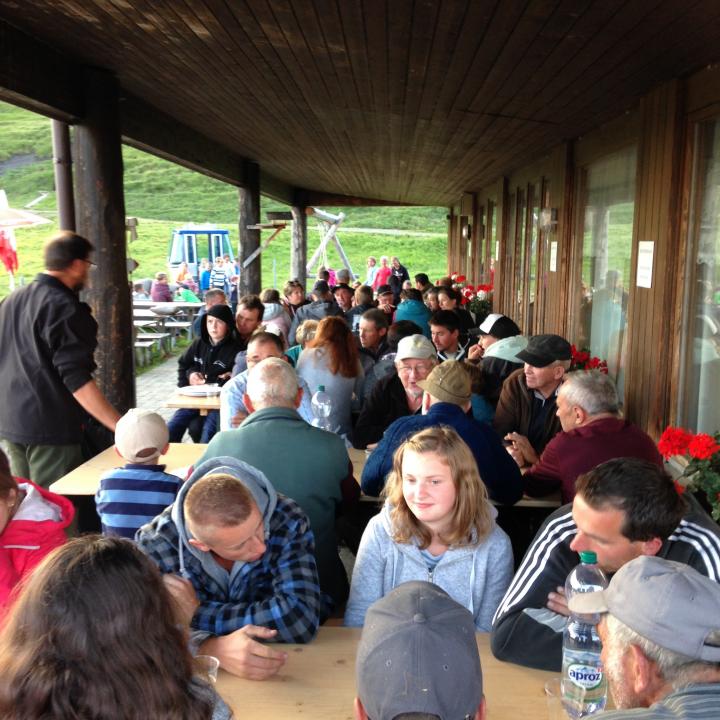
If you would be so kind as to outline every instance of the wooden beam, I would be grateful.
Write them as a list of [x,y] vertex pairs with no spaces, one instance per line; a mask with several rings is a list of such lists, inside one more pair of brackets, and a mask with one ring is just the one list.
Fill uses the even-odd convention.
[[131,146],[240,188],[244,180],[246,160],[238,155],[234,155],[228,148],[208,138],[148,104],[130,95],[125,95],[120,103],[123,142]]
[[132,310],[126,258],[125,219],[122,154],[118,109],[118,84],[113,75],[102,70],[88,69],[83,72],[82,85],[85,91],[86,113],[83,122],[76,127],[73,147],[76,183],[76,216],[78,233],[89,239],[95,246],[94,260],[96,266],[91,273],[87,296],[98,324],[98,347],[94,356],[98,365],[97,379],[100,390],[122,414],[135,405],[132,329]]
[[76,230],[72,168],[71,149],[69,127],[66,123],[56,120],[52,120],[52,134],[53,164],[58,213],[58,223],[61,230]]
[[329,206],[333,207],[342,206],[353,206],[357,207],[372,206],[417,206],[413,203],[407,203],[351,196],[300,189],[296,191],[293,205],[306,207],[311,206]]
[[299,281],[304,287],[306,282],[307,246],[307,216],[305,207],[292,206],[291,210],[293,218],[291,237],[291,258],[290,277]]
[[260,190],[262,195],[287,205],[292,205],[295,194],[298,191],[293,186],[261,170],[260,175]]
[[259,223],[260,215],[260,177],[259,166],[254,163],[246,163],[246,174],[243,180],[243,186],[239,188],[239,260],[241,264],[241,270],[239,282],[239,295],[250,293],[259,293],[261,288],[261,259],[260,255],[247,267],[242,267],[242,263],[254,253],[260,246],[260,231],[248,227]]
[[77,120],[83,112],[78,75],[80,67],[63,55],[0,20],[0,99],[38,113],[67,122]]

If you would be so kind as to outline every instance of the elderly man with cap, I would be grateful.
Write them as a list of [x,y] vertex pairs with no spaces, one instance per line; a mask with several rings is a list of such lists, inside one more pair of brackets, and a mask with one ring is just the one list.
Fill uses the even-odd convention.
[[654,557],[640,557],[624,565],[612,579],[605,590],[576,596],[569,601],[570,610],[580,613],[602,613],[598,630],[603,646],[602,659],[616,711],[602,713],[603,720],[712,720],[720,715],[720,586],[687,565]]
[[564,376],[571,364],[571,346],[564,338],[553,334],[532,336],[525,350],[517,352],[517,357],[524,362],[524,368],[514,372],[504,381],[493,422],[494,429],[511,445],[508,449],[521,467],[534,464],[547,444],[562,428],[557,413],[556,397]]
[[318,280],[315,284],[312,291],[312,302],[298,308],[293,318],[288,337],[288,342],[290,346],[296,345],[296,333],[300,324],[306,320],[310,319],[319,321],[328,316],[339,316],[344,317],[343,311],[335,301],[326,280]]
[[384,485],[386,477],[392,468],[393,453],[408,437],[425,428],[442,425],[452,427],[468,445],[474,456],[482,479],[492,499],[504,504],[514,504],[522,495],[522,480],[518,467],[505,451],[499,438],[487,424],[477,422],[467,414],[471,399],[471,380],[461,362],[448,360],[434,368],[426,379],[418,382],[418,386],[423,390],[422,415],[413,415],[401,418],[392,423],[368,459],[363,471],[361,486],[366,495],[378,496]]
[[391,720],[401,717],[485,719],[482,671],[472,614],[433,583],[415,581],[401,584],[371,606],[367,613],[358,649],[356,662],[357,694],[354,705],[355,720]]
[[507,316],[492,312],[480,325],[477,331],[480,336],[477,344],[468,347],[468,359],[481,367],[485,378],[485,396],[493,406],[497,405],[503,383],[510,374],[523,367],[523,361],[518,357],[518,353],[525,349],[528,343],[528,338],[522,335],[519,327]]
[[424,336],[418,333],[403,338],[399,341],[395,358],[395,372],[377,381],[370,395],[366,399],[357,422],[353,435],[355,447],[363,449],[378,442],[389,425],[399,418],[420,412],[423,392],[417,381],[425,379],[437,363],[436,351],[432,343]]

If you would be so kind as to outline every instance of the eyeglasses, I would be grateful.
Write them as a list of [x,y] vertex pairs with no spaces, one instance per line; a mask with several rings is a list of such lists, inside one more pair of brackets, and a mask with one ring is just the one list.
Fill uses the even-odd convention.
[[397,368],[398,374],[408,376],[413,373],[416,375],[426,374],[430,372],[432,366],[426,365],[418,365],[416,366],[401,366]]

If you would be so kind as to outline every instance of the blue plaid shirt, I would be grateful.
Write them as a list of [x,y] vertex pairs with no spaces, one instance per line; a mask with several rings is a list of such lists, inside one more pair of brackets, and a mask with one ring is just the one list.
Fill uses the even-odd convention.
[[[317,632],[322,603],[314,552],[314,540],[307,517],[296,503],[283,496],[278,496],[277,504],[270,520],[270,529],[263,558],[247,564],[232,576],[229,588],[223,588],[204,571],[200,561],[186,545],[183,551],[185,574],[195,588],[200,604],[191,622],[194,640],[200,642],[207,637],[226,635],[249,624],[276,629],[278,642],[303,643],[311,641]],[[169,507],[151,522],[138,530],[136,541],[144,552],[155,561],[163,573],[180,573],[179,550],[179,535]]]

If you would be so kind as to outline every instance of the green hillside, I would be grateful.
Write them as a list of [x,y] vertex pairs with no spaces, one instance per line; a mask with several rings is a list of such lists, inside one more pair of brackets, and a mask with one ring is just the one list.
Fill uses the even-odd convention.
[[[139,217],[138,239],[130,245],[128,254],[141,264],[134,277],[148,277],[165,268],[168,244],[172,229],[190,223],[212,223],[230,230],[233,244],[237,244],[237,192],[234,188],[132,148],[123,147],[126,215]],[[31,210],[54,221],[50,224],[16,231],[21,276],[28,280],[41,269],[41,248],[43,240],[56,229],[56,209],[51,152],[50,121],[46,118],[0,102],[0,188],[5,189],[11,206],[21,208],[47,192],[46,197],[32,206]],[[347,230],[341,227],[339,236],[355,272],[364,276],[366,255],[398,255],[411,273],[426,272],[433,278],[446,273],[446,207],[352,208],[323,208],[333,213],[343,210],[347,216]],[[288,228],[276,238],[262,257],[263,287],[273,286],[275,278],[280,286],[288,278],[290,262],[290,234]],[[319,243],[320,234],[310,217],[308,223],[308,258]],[[260,213],[287,208],[263,196]],[[0,266],[0,298],[8,292],[8,274]],[[326,257],[332,267],[341,265],[335,249],[331,247]],[[397,234],[372,233],[372,229],[395,230]]]

